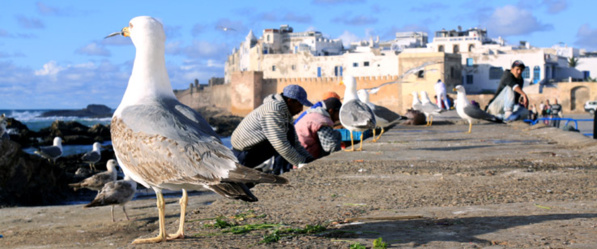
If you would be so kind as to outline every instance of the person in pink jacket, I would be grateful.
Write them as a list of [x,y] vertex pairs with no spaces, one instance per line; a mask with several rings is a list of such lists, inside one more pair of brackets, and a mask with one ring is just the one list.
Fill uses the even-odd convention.
[[338,98],[333,97],[324,100],[321,107],[312,108],[307,110],[307,114],[298,121],[295,125],[296,132],[301,145],[316,159],[329,154],[332,152],[340,149],[341,138],[341,134],[333,129],[334,123],[338,121],[340,108],[342,104]]

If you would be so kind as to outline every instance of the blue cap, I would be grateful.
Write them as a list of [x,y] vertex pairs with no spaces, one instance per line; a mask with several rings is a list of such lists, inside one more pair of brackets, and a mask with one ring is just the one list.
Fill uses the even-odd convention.
[[313,105],[307,98],[307,94],[305,90],[301,86],[292,84],[294,85],[289,85],[284,88],[283,91],[283,95],[286,97],[297,100],[298,101],[303,105],[309,107]]

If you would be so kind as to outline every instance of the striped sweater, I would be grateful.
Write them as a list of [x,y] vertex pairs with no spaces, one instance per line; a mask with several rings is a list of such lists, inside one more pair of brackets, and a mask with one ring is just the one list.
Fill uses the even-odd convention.
[[293,165],[297,165],[306,162],[311,156],[301,145],[295,133],[295,146],[291,145],[287,138],[288,126],[292,124],[293,120],[286,104],[280,94],[273,94],[266,97],[263,104],[254,110],[244,118],[232,134],[231,141],[233,148],[240,151],[248,150],[253,146],[267,140],[271,143],[275,150],[286,160]]

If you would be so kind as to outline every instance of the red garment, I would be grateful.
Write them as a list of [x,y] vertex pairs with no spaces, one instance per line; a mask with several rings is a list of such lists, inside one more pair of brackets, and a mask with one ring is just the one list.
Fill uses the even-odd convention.
[[295,126],[296,133],[301,144],[314,158],[319,158],[321,153],[322,149],[317,131],[322,127],[325,126],[333,127],[333,122],[330,117],[329,117],[317,112],[310,112],[303,117],[299,121]]

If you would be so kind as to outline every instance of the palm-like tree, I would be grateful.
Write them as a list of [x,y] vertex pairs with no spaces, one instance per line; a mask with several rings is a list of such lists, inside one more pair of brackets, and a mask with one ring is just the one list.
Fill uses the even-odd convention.
[[569,67],[574,68],[578,65],[578,58],[577,58],[573,56],[569,58],[568,61]]

